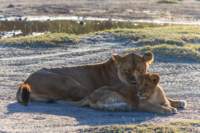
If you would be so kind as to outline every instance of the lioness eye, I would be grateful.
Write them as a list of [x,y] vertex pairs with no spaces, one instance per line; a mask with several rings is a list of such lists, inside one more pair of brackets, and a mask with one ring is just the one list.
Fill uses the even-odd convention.
[[124,70],[125,73],[129,73],[131,71],[127,70]]
[[143,73],[143,69],[139,69],[139,72],[142,73]]

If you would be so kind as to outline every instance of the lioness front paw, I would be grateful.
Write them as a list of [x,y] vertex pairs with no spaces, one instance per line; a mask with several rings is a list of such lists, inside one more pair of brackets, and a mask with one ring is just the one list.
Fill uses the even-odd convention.
[[187,106],[187,102],[184,100],[180,100],[178,105],[178,109],[179,108],[185,109]]

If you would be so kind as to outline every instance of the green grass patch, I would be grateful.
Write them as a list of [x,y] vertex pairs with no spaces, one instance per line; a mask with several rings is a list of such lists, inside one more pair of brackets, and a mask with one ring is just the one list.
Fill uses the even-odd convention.
[[145,51],[151,51],[156,54],[160,55],[169,56],[173,56],[177,58],[182,58],[186,57],[197,61],[200,61],[200,54],[199,50],[197,50],[195,46],[190,44],[191,45],[179,46],[174,45],[160,44],[162,45],[148,46],[138,48],[138,50]]
[[56,45],[60,43],[70,42],[71,43],[78,42],[80,38],[79,37],[79,36],[71,34],[63,33],[48,33],[46,34],[45,34],[37,36],[30,36],[32,35],[24,36],[14,37],[10,38],[0,39],[0,44],[10,44],[15,45],[20,44],[24,44],[28,45],[33,44],[37,45],[38,44],[51,44]]
[[122,133],[126,132],[141,133],[183,133],[194,132],[198,132],[197,126],[198,128],[200,125],[200,120],[181,120],[183,121],[179,121],[168,123],[163,124],[165,123],[159,124],[161,123],[155,124],[144,124],[126,125],[118,125],[108,126],[96,127],[88,129],[80,130],[83,132],[100,133],[105,133],[103,132],[110,133]]
[[184,48],[194,50],[200,52],[200,44],[187,44],[183,46]]
[[153,27],[149,27],[134,29],[112,29],[107,31],[110,32],[120,37],[124,37],[131,38],[137,40],[158,40],[162,41],[162,40],[170,43],[170,41],[173,42],[178,43],[191,42],[195,40],[200,40],[200,28],[199,26],[195,26],[177,25],[173,25],[169,26],[163,26]]
[[160,0],[156,3],[165,4],[176,4],[180,2],[181,1],[183,0]]

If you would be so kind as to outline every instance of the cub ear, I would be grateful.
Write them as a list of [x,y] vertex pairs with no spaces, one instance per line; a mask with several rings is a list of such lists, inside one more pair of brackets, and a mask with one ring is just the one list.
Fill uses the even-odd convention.
[[154,59],[154,56],[152,52],[146,52],[143,57],[143,58],[145,61],[145,62],[149,64],[149,65],[153,63]]
[[115,53],[116,54],[112,54],[112,58],[115,63],[119,63],[122,58],[121,56]]
[[152,74],[151,77],[152,82],[156,84],[158,84],[160,80],[160,78],[159,74]]

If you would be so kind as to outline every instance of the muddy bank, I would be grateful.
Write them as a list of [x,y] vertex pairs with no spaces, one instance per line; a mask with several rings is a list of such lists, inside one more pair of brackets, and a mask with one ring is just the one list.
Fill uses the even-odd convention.
[[48,33],[62,33],[77,34],[75,35],[93,33],[100,31],[103,31],[111,29],[128,29],[147,28],[167,26],[174,25],[181,25],[185,26],[187,25],[191,25],[195,26],[200,25],[200,21],[199,20],[195,21],[191,20],[172,20],[161,18],[163,19],[156,19],[152,20],[146,19],[131,19],[100,17],[94,17],[72,16],[15,16],[9,17],[5,16],[1,16],[0,19],[0,38],[5,38],[30,35],[36,36]]
[[97,0],[93,1],[89,0],[74,1],[68,0],[56,0],[58,1],[51,0],[45,1],[47,0],[33,0],[35,1],[27,0],[19,0],[16,2],[15,0],[11,0],[3,1],[5,0],[0,0],[1,3],[0,8],[0,15],[12,16],[36,15],[36,16],[41,15],[53,16],[62,15],[84,16],[103,17],[107,17],[135,19],[150,19],[165,18],[173,20],[176,19],[195,19],[193,20],[199,19],[200,5],[198,0],[188,0],[178,1],[172,4],[163,2],[158,2],[161,0],[127,0],[123,1],[119,0],[111,0],[107,1],[103,0]]
[[[163,25],[163,23],[152,23],[144,21],[137,21],[122,19],[101,18],[89,17],[69,16],[55,17],[57,16],[52,17],[48,16],[34,16],[12,17],[7,17],[3,16],[0,20],[0,38],[5,38],[17,36],[22,35],[20,36],[33,35],[33,36],[40,35],[46,33],[59,33],[80,34],[87,34],[91,32],[92,33],[100,31],[109,30],[107,29],[126,28],[137,28],[148,27],[152,27],[160,25]],[[166,23],[167,25],[167,20]]]

